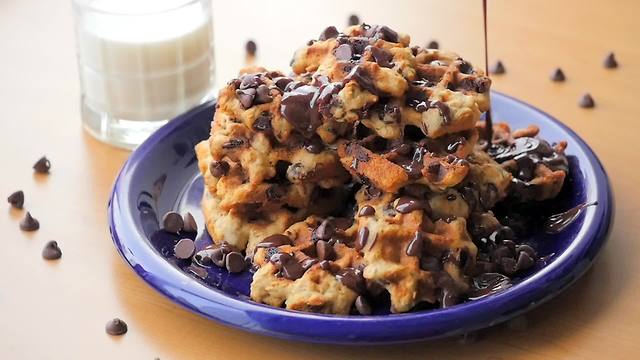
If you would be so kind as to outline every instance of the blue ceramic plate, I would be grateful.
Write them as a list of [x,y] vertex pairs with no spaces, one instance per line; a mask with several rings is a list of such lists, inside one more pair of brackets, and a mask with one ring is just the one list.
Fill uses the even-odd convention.
[[506,290],[475,301],[471,301],[445,309],[425,310],[402,314],[363,316],[341,316],[319,315],[281,309],[254,303],[248,299],[251,276],[249,272],[233,275],[218,267],[210,268],[206,282],[190,271],[186,265],[171,259],[175,238],[159,230],[159,218],[168,211],[190,212],[196,216],[200,231],[192,235],[199,249],[212,241],[206,233],[199,207],[203,186],[193,149],[196,144],[208,136],[215,104],[205,104],[177,118],[156,132],[132,154],[117,177],[109,204],[109,220],[111,233],[117,249],[138,275],[150,285],[175,302],[197,313],[225,324],[260,334],[301,341],[350,344],[376,344],[411,341],[456,335],[496,324],[529,310],[555,296],[582,275],[593,262],[605,241],[612,219],[612,195],[604,169],[588,145],[571,130],[547,114],[510,97],[495,92],[492,97],[495,118],[508,121],[514,129],[536,123],[541,129],[541,136],[550,142],[568,140],[571,170],[562,193],[553,206],[565,210],[582,203],[596,201],[598,205],[587,208],[579,218],[561,233],[554,235],[540,233],[533,238],[541,255],[552,255],[546,266],[540,266],[527,276],[515,280],[515,285]]

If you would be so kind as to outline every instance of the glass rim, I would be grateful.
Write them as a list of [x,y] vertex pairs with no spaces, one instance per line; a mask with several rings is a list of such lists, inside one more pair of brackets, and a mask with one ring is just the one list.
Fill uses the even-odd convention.
[[205,1],[211,4],[211,0],[185,0],[177,5],[169,7],[165,9],[152,11],[147,11],[135,13],[129,13],[125,12],[117,11],[106,10],[94,7],[91,4],[96,0],[72,0],[72,4],[76,9],[81,10],[88,11],[110,15],[127,16],[142,16],[160,14],[173,11],[195,3]]

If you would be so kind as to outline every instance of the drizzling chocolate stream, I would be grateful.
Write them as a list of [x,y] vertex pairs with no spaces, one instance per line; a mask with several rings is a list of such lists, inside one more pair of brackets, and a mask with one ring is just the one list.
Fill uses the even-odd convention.
[[[487,77],[490,77],[489,73],[488,64],[488,57],[487,22],[487,0],[483,0],[483,14],[484,36],[484,44],[485,66],[485,72]],[[486,140],[488,144],[491,144],[493,132],[491,111],[490,107],[485,116],[485,130]]]

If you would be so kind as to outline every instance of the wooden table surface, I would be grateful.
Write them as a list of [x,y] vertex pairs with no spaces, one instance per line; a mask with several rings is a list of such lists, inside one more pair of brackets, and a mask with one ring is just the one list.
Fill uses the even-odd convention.
[[[455,339],[398,346],[354,347],[303,344],[257,336],[217,324],[178,307],[141,281],[117,254],[109,236],[106,221],[106,206],[113,179],[129,153],[96,141],[82,130],[79,113],[79,91],[70,0],[1,0],[0,11],[0,193],[6,196],[18,188],[26,191],[26,207],[41,221],[41,229],[33,234],[20,231],[17,223],[24,213],[7,208],[0,217],[2,263],[0,277],[0,359],[295,359],[460,359],[636,359],[640,354],[640,302],[636,296],[640,283],[640,263],[634,256],[640,252],[640,213],[639,172],[635,165],[640,128],[635,110],[640,92],[640,31],[637,25],[640,1],[524,1],[490,0],[489,8],[491,58],[503,60],[508,73],[494,77],[494,88],[522,99],[563,120],[592,146],[608,170],[616,196],[616,221],[609,241],[591,270],[563,294],[526,315],[526,327],[501,325],[481,333],[476,342],[465,344]],[[257,39],[259,63],[285,69],[293,49],[316,35],[328,24],[343,25],[352,11],[367,22],[388,24],[398,30],[412,34],[415,43],[422,44],[435,37],[443,48],[455,50],[477,64],[482,65],[481,1],[387,1],[382,8],[372,8],[371,2],[342,0],[303,2],[289,1],[214,1],[218,84],[232,77],[244,59],[244,42],[249,38]],[[57,239],[65,255],[58,262],[45,262],[40,255],[44,242]],[[103,332],[106,321],[117,316],[128,322],[129,332],[121,337],[110,337]],[[49,176],[33,175],[32,163],[45,153],[54,165]],[[591,91],[597,105],[595,109],[581,109],[575,104],[583,91]],[[614,50],[621,64],[617,70],[604,69],[601,63],[605,53]],[[555,66],[562,66],[567,76],[566,83],[552,83],[547,76]]]

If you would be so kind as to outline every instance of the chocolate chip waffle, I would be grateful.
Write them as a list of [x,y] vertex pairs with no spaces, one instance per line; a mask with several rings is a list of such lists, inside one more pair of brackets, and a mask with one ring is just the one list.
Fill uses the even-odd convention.
[[568,169],[563,143],[552,146],[537,137],[537,127],[512,131],[504,124],[496,124],[491,142],[485,141],[485,130],[479,115],[489,109],[490,79],[456,54],[410,46],[410,38],[385,26],[360,25],[349,27],[342,33],[331,27],[294,54],[291,76],[261,68],[247,69],[221,89],[209,139],[197,145],[196,152],[206,187],[202,204],[209,233],[215,242],[245,252],[252,259],[253,279],[250,298],[258,302],[294,310],[332,314],[371,314],[372,304],[388,293],[391,312],[406,312],[418,306],[447,306],[486,295],[478,286],[493,276],[506,276],[530,269],[538,258],[534,248],[517,240],[517,235],[491,211],[505,201],[526,202],[555,198],[561,188]]

